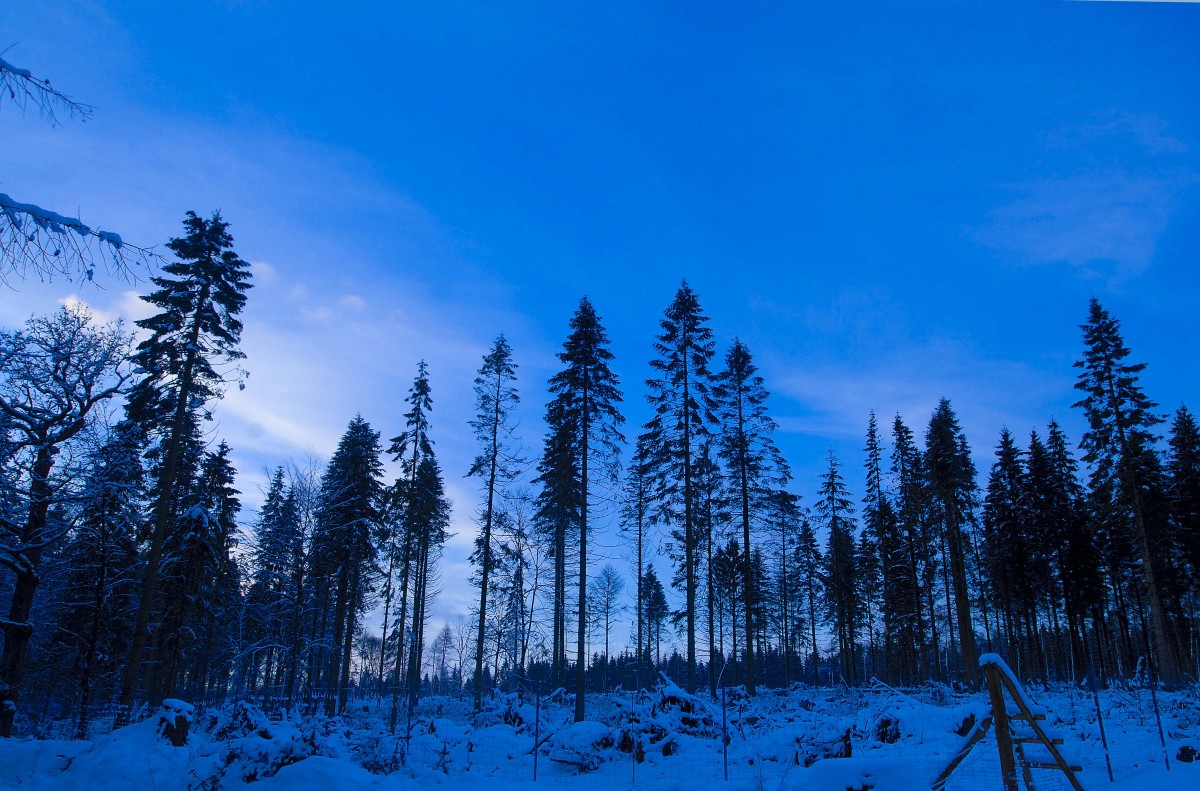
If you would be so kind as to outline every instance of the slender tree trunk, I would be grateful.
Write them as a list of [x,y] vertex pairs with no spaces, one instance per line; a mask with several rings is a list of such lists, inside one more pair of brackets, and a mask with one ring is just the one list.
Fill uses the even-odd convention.
[[684,367],[683,374],[684,389],[682,407],[684,418],[683,454],[684,458],[684,501],[685,542],[684,555],[686,600],[687,662],[687,692],[696,692],[696,646],[695,623],[696,596],[695,543],[693,511],[692,432],[690,406],[690,374],[686,351],[690,344],[685,334],[682,345],[685,352],[682,357]]
[[711,491],[706,500],[706,589],[709,651],[708,656],[708,674],[710,694],[715,700],[717,691],[717,671],[714,665],[717,654],[716,650],[715,619],[715,600],[712,565],[713,525],[713,519],[711,501]]
[[331,717],[338,713],[337,704],[343,693],[341,681],[341,655],[346,633],[347,610],[349,595],[349,568],[351,560],[347,551],[342,557],[337,579],[337,586],[335,598],[332,649],[330,655],[326,675],[325,716]]
[[739,446],[738,460],[739,490],[744,553],[743,568],[743,586],[745,622],[746,668],[746,683],[748,695],[757,695],[756,684],[754,639],[754,590],[755,586],[751,540],[750,507],[750,498],[746,451],[746,443],[742,392],[737,393],[737,434]]
[[566,582],[566,526],[561,520],[554,526],[555,556],[554,575],[553,626],[552,683],[557,686],[563,686],[565,682],[565,644]]
[[[641,484],[639,479],[637,526],[636,554],[637,570],[636,619],[637,646],[636,652],[636,686],[639,690],[643,688],[643,667],[648,658],[649,652],[647,646],[645,655],[642,654],[644,645],[643,639],[644,603],[643,574],[644,528],[641,497],[642,497]],[[638,476],[643,473],[639,469]]]
[[291,644],[288,655],[285,697],[289,710],[294,706],[294,702],[301,650],[301,626],[303,615],[303,598],[301,594],[301,560],[297,559],[293,578],[296,587],[292,610],[291,625]]
[[482,708],[483,683],[483,655],[484,651],[486,610],[491,561],[490,547],[494,513],[494,502],[498,471],[500,412],[503,381],[503,370],[497,367],[494,403],[494,411],[492,415],[489,469],[487,484],[487,496],[482,543],[480,596],[475,668],[474,699],[474,709],[477,714]]
[[970,598],[968,589],[961,529],[956,525],[952,525],[950,539],[951,569],[954,585],[954,599],[962,658],[964,680],[972,688],[979,687],[979,677],[976,641],[970,609]]
[[952,593],[951,580],[952,569],[954,565],[954,559],[952,551],[948,549],[948,534],[952,528],[949,517],[943,517],[942,529],[940,533],[940,538],[942,557],[942,571],[945,600],[945,613],[947,621],[947,631],[948,647],[945,665],[948,672],[951,657],[956,653],[957,647],[954,613],[955,598]]
[[[588,495],[589,483],[589,446],[591,414],[590,394],[586,383],[582,393],[582,403],[583,424],[581,428],[581,492],[580,515],[579,580],[577,632],[576,692],[574,718],[577,723],[583,721],[585,716],[585,692],[587,661],[585,645],[586,630],[587,536],[589,509]],[[585,376],[591,373],[586,371]]]
[[789,688],[791,681],[791,641],[789,632],[790,626],[790,617],[788,609],[788,583],[787,560],[788,553],[787,540],[787,525],[785,516],[780,512],[780,534],[781,540],[780,573],[781,626],[780,645],[782,652],[784,676],[784,689]]
[[811,570],[808,575],[808,603],[810,627],[810,635],[812,651],[813,671],[813,682],[814,686],[819,686],[819,655],[816,628],[816,610],[815,593]]
[[385,574],[383,620],[381,634],[380,653],[378,670],[377,703],[381,704],[384,692],[388,629],[392,605],[395,554],[395,527],[389,532],[387,568]]
[[351,572],[347,605],[347,624],[343,640],[342,659],[338,688],[338,713],[344,713],[346,708],[351,677],[351,665],[353,642],[357,624],[357,602],[359,597],[360,573],[356,563]]
[[[84,655],[81,658],[79,671],[80,685],[79,703],[80,709],[76,732],[76,740],[83,740],[87,738],[90,722],[90,707],[92,695],[93,669],[98,655],[101,635],[101,613],[105,602],[108,584],[108,558],[109,548],[106,534],[102,534],[100,550],[101,561],[92,596],[92,612]],[[107,523],[107,513],[103,517]]]
[[[1140,492],[1140,483],[1130,469],[1129,447],[1124,426],[1119,418],[1117,424],[1122,450],[1122,456],[1119,469],[1126,481],[1126,486],[1131,492],[1136,539],[1141,556],[1150,607],[1152,636],[1158,661],[1151,657],[1152,667],[1164,683],[1173,688],[1181,683],[1180,667],[1171,634],[1156,568],[1156,557],[1149,539]],[[1112,395],[1115,404],[1116,397],[1113,391]]]

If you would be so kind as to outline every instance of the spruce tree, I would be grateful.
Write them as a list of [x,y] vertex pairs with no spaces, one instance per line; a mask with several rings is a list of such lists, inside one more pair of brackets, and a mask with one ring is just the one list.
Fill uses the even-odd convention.
[[[422,359],[418,364],[416,376],[405,400],[409,407],[405,415],[405,430],[391,440],[388,450],[401,465],[400,475],[393,485],[389,503],[390,514],[387,545],[388,561],[387,593],[391,599],[393,573],[399,573],[398,619],[396,623],[395,656],[393,675],[390,726],[394,732],[398,711],[402,669],[404,665],[406,628],[409,623],[410,594],[416,590],[417,537],[414,531],[416,513],[415,502],[421,492],[418,481],[424,462],[433,456],[433,444],[429,434],[431,425],[430,416],[433,408],[431,387],[426,363]],[[415,622],[409,628],[414,636],[418,633]]]
[[869,418],[866,451],[866,488],[863,503],[863,533],[873,544],[878,552],[879,615],[882,622],[884,676],[895,683],[908,684],[914,682],[917,674],[920,636],[915,619],[920,607],[919,595],[908,572],[906,545],[895,510],[885,491],[882,473],[882,450],[876,417],[872,410]]
[[556,686],[565,684],[566,660],[566,587],[568,554],[574,544],[571,540],[580,522],[581,499],[580,470],[572,434],[573,426],[568,420],[562,403],[557,398],[548,404],[546,418],[547,430],[541,458],[537,466],[538,475],[534,482],[538,487],[535,519],[540,533],[549,539],[550,554],[553,558],[551,680]]
[[[906,614],[902,618],[902,634],[911,634],[917,662],[914,681],[918,683],[928,678],[931,670],[935,678],[942,679],[941,664],[937,659],[939,643],[933,591],[937,565],[927,524],[927,494],[922,455],[916,445],[912,431],[898,413],[892,424],[893,449],[890,468],[895,496],[895,514],[898,526],[897,535],[900,546],[897,554],[903,562],[902,583],[898,589],[897,610]],[[912,598],[911,609],[903,610]]]
[[1086,618],[1099,610],[1105,596],[1100,557],[1095,535],[1085,513],[1085,494],[1078,476],[1078,469],[1066,436],[1056,421],[1050,421],[1046,442],[1046,464],[1043,472],[1032,447],[1030,454],[1030,488],[1036,488],[1037,493],[1032,502],[1034,520],[1041,525],[1053,548],[1065,614],[1071,636],[1071,648],[1075,668],[1082,669],[1085,656],[1091,656],[1086,647]]
[[[930,517],[944,545],[944,569],[950,573],[945,577],[948,614],[947,623],[952,652],[956,630],[963,678],[972,688],[978,684],[978,655],[971,609],[971,593],[968,587],[967,564],[971,543],[968,531],[972,528],[976,498],[975,469],[956,417],[948,400],[942,398],[931,419],[927,432],[924,465],[929,495]],[[949,616],[951,602],[953,606],[953,619]]]
[[661,651],[662,635],[670,612],[664,589],[651,563],[647,567],[640,586],[644,599],[642,604],[647,626],[647,653],[650,653],[650,645],[654,647],[653,655],[655,668],[660,667],[662,662]]
[[408,660],[408,707],[411,714],[420,696],[425,639],[424,634],[428,619],[428,609],[437,591],[437,564],[448,533],[451,506],[445,496],[443,476],[435,456],[432,452],[420,460],[405,517],[407,530],[411,540],[411,575],[412,579],[411,632]]
[[150,676],[151,695],[161,697],[174,690],[191,698],[208,694],[213,684],[222,685],[229,678],[233,630],[227,627],[236,622],[237,600],[240,594],[240,576],[232,555],[237,539],[237,516],[240,509],[239,492],[233,487],[235,472],[229,457],[229,447],[222,441],[214,452],[203,453],[173,531],[165,544],[161,581],[164,605],[155,633],[155,644],[162,659]]
[[696,503],[696,466],[705,438],[711,434],[715,409],[709,365],[715,351],[711,329],[695,294],[684,281],[661,321],[661,331],[654,345],[656,357],[649,362],[656,376],[647,381],[647,399],[655,413],[645,426],[644,436],[649,453],[647,465],[653,479],[654,521],[671,525],[685,594],[686,687],[694,692],[696,683],[696,627],[700,534],[697,524]]
[[[227,691],[234,671],[235,658],[240,650],[240,632],[232,626],[240,622],[242,610],[242,571],[236,557],[240,531],[238,520],[241,508],[240,493],[234,486],[236,475],[229,446],[222,440],[215,450],[206,454],[202,464],[196,508],[202,509],[210,572],[199,586],[199,612],[195,618],[199,647],[195,660],[188,669],[192,679],[192,687],[202,695]],[[194,510],[192,519],[199,516]]]
[[253,526],[253,538],[250,554],[250,583],[247,593],[247,627],[252,659],[247,674],[247,685],[253,690],[258,678],[260,646],[262,653],[263,684],[280,683],[286,671],[294,672],[298,625],[294,623],[292,616],[304,584],[304,538],[296,493],[288,483],[284,468],[279,466],[271,477],[265,501]]
[[[718,405],[721,427],[719,456],[728,469],[735,511],[741,528],[744,557],[743,570],[745,581],[743,589],[745,611],[752,614],[757,593],[752,583],[751,540],[753,515],[765,506],[771,495],[790,479],[790,472],[772,437],[776,425],[767,413],[766,402],[769,395],[746,346],[736,338],[725,358],[725,368],[717,377],[713,393]],[[745,643],[747,654],[746,683],[748,694],[756,695],[755,650],[753,640],[756,626],[749,616],[746,620]]]
[[591,488],[593,482],[617,484],[619,447],[625,441],[619,427],[625,422],[618,407],[622,400],[618,378],[609,365],[613,359],[606,332],[590,301],[584,296],[570,322],[571,331],[558,357],[565,368],[550,378],[549,388],[553,397],[548,409],[554,416],[548,423],[555,435],[548,441],[563,444],[563,449],[573,457],[566,466],[571,473],[577,471],[578,493],[577,498],[578,534],[578,560],[575,721],[583,721],[585,712],[587,593],[587,548],[589,516],[593,506]]
[[519,457],[512,447],[512,410],[520,403],[515,385],[516,365],[512,358],[512,350],[504,336],[500,335],[485,358],[474,382],[477,414],[471,425],[481,446],[481,452],[474,461],[467,475],[481,477],[484,487],[484,503],[479,518],[482,530],[477,540],[473,561],[479,568],[480,592],[474,679],[474,708],[477,713],[482,707],[484,639],[489,579],[494,564],[493,531],[496,519],[498,499],[503,493],[503,487],[518,474]]
[[827,469],[823,476],[815,509],[829,533],[824,572],[826,614],[833,625],[838,647],[841,679],[849,685],[857,685],[857,643],[860,609],[856,587],[857,571],[855,565],[854,508],[840,471],[840,462],[830,450]]
[[1163,560],[1156,550],[1163,537],[1154,530],[1160,526],[1147,501],[1161,483],[1158,479],[1159,465],[1153,428],[1163,420],[1154,410],[1158,406],[1145,395],[1138,380],[1146,364],[1127,362],[1130,352],[1121,336],[1119,322],[1093,298],[1090,303],[1088,321],[1082,325],[1085,346],[1083,358],[1074,364],[1080,371],[1075,387],[1084,396],[1073,405],[1083,410],[1089,426],[1080,443],[1084,460],[1092,467],[1091,480],[1093,490],[1104,493],[1104,507],[1128,514],[1132,544],[1141,562],[1141,573],[1149,600],[1151,621],[1150,627],[1161,680],[1173,686],[1182,681],[1180,662],[1167,612],[1163,576]]
[[1031,515],[1027,503],[1027,478],[1021,452],[1006,427],[1001,433],[987,485],[982,512],[983,552],[988,592],[996,611],[996,616],[1004,638],[1003,646],[1019,672],[1028,672],[1031,629],[1036,630],[1036,622],[1029,623],[1030,609],[1028,605],[1034,588],[1027,576],[1027,563],[1034,548],[1029,536]]
[[325,714],[330,717],[345,708],[347,698],[351,649],[359,611],[364,604],[370,571],[376,555],[373,539],[380,517],[382,467],[380,437],[359,414],[350,422],[321,479],[312,554],[318,562],[317,572],[328,581],[333,604],[332,644],[327,656]]
[[196,406],[220,397],[229,375],[224,367],[245,357],[238,347],[242,325],[237,317],[244,306],[250,283],[249,265],[234,252],[227,224],[217,212],[208,221],[189,211],[184,222],[185,236],[170,240],[167,245],[177,259],[163,266],[163,274],[150,279],[157,289],[143,299],[160,310],[159,314],[135,323],[151,335],[139,344],[133,360],[142,377],[130,397],[128,408],[129,419],[154,437],[161,446],[153,524],[146,553],[145,573],[134,637],[129,651],[121,695],[120,723],[127,723],[130,709],[135,700],[151,618],[158,601],[158,585],[165,543],[176,526],[175,488],[186,440],[194,428],[192,413]]

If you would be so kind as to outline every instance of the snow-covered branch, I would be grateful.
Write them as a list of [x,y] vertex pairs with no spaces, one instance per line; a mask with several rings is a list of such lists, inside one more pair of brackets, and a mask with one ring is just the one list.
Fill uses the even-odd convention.
[[58,112],[64,112],[71,118],[87,119],[93,110],[91,106],[75,101],[51,86],[50,80],[36,77],[27,69],[17,67],[0,58],[0,102],[7,98],[25,111],[32,104],[53,126],[58,124]]
[[[109,274],[133,280],[135,264],[147,268],[160,257],[150,249],[126,244],[118,234],[91,227],[77,218],[65,216],[34,204],[19,202],[0,192],[0,283],[7,284],[10,276],[22,281],[31,272],[43,280],[58,274],[70,278],[77,275],[91,281],[98,265],[103,266]],[[6,97],[24,111],[32,104],[51,125],[59,124],[58,112],[64,112],[70,117],[85,121],[93,111],[91,107],[73,100],[51,86],[49,80],[36,77],[28,70],[15,66],[0,58],[0,105]]]
[[0,193],[0,283],[6,283],[11,275],[24,280],[31,272],[43,279],[59,274],[69,278],[76,275],[91,281],[98,264],[109,274],[129,279],[135,275],[133,266],[149,267],[159,256],[153,250],[125,243],[120,235],[89,226],[77,218],[68,217],[33,204],[16,201],[7,194]]

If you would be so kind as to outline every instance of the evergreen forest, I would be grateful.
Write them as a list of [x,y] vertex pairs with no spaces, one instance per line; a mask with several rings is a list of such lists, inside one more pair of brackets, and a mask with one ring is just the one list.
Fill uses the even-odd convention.
[[[244,509],[230,446],[212,430],[223,393],[246,384],[240,317],[254,285],[223,216],[188,213],[142,298],[154,311],[131,328],[71,305],[0,332],[0,622],[0,737],[19,733],[33,711],[73,718],[81,735],[100,712],[126,722],[163,700],[255,699],[332,715],[365,697],[388,702],[393,725],[426,694],[463,695],[478,709],[491,692],[531,686],[573,694],[576,721],[586,719],[588,693],[649,686],[662,672],[690,692],[881,683],[979,688],[979,656],[999,652],[1023,679],[1046,682],[1145,677],[1170,689],[1195,679],[1200,658],[1200,428],[1186,405],[1167,412],[1144,390],[1137,354],[1126,346],[1119,321],[1096,300],[1081,306],[1073,408],[1085,421],[1083,436],[1069,436],[1058,423],[967,440],[952,401],[943,398],[928,415],[863,414],[860,457],[826,456],[817,480],[798,480],[777,444],[769,387],[743,341],[719,347],[701,298],[685,281],[665,303],[644,383],[619,380],[601,306],[582,296],[564,330],[555,373],[546,381],[525,381],[502,327],[477,367],[474,417],[467,426],[436,423],[437,373],[421,362],[388,425],[374,426],[351,412],[336,450],[318,464],[279,459],[259,508]],[[453,521],[445,480],[467,475],[476,499],[452,505],[473,518],[472,579],[446,579],[439,564]],[[436,622],[430,610],[448,586],[470,587],[475,606],[457,623]],[[478,451],[469,469],[444,469],[438,458],[438,438],[472,435]],[[516,409],[522,400],[545,405],[542,436],[517,431]],[[597,528],[618,529],[621,562],[594,550]],[[624,410],[642,400],[650,419],[632,426]],[[991,446],[990,467],[977,469],[973,442]],[[851,491],[849,468],[862,469],[866,487]]]

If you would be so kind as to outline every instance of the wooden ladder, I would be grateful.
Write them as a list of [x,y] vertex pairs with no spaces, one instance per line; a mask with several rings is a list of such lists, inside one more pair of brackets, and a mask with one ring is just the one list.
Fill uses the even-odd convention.
[[[1084,791],[1076,775],[1083,768],[1068,763],[1058,748],[1064,740],[1049,736],[1041,724],[1047,719],[1045,713],[1034,709],[1008,667],[997,654],[986,654],[979,659],[990,698],[990,711],[975,726],[960,749],[933,782],[933,791],[943,791],[950,776],[994,725],[1004,791],[1020,791],[1017,779],[1017,767],[1021,769],[1021,778],[1027,791],[1035,791],[1032,769],[1062,771],[1075,791]],[[1051,761],[1031,760],[1026,753],[1026,745],[1042,745],[1049,753]],[[1018,732],[1012,723],[1021,723],[1023,727]],[[1016,711],[1010,711],[1009,698],[1015,706]]]

